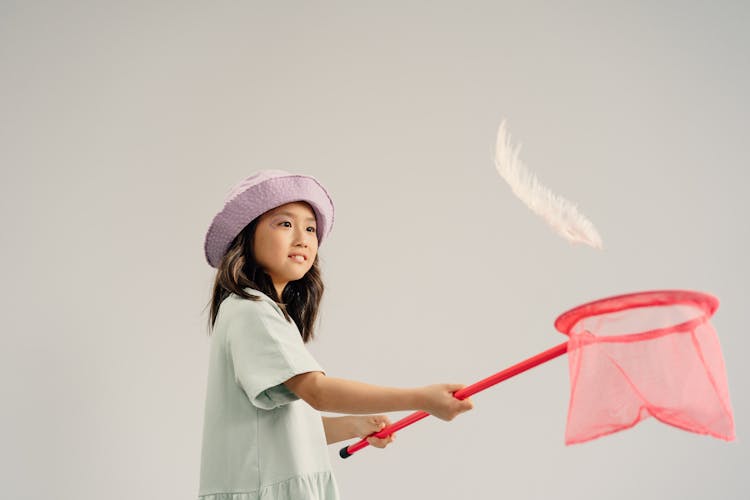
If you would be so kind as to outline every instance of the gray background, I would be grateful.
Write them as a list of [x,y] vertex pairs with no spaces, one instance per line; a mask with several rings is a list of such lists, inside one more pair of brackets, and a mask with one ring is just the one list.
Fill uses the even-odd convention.
[[[337,208],[334,231],[320,250],[326,290],[314,354],[331,375],[391,386],[414,386],[440,382],[471,383],[562,341],[551,322],[567,308],[602,296],[656,288],[690,288],[717,294],[722,304],[714,320],[724,352],[738,436],[733,444],[695,435],[649,420],[628,431],[569,448],[563,442],[569,388],[566,358],[559,358],[474,397],[475,410],[448,423],[431,418],[402,431],[387,450],[368,449],[343,462],[330,450],[343,498],[693,499],[749,497],[747,320],[750,241],[747,138],[750,8],[743,2],[318,2],[4,2],[0,3],[0,149],[4,274],[1,305],[4,328],[0,378],[3,397],[0,480],[5,498],[193,498],[197,493],[207,365],[206,305],[213,276],[203,257],[203,235],[232,184],[260,168],[280,168],[317,176],[331,192]],[[515,141],[523,143],[522,160],[554,191],[577,202],[603,235],[605,251],[567,244],[515,199],[492,165],[496,129],[504,117]]]

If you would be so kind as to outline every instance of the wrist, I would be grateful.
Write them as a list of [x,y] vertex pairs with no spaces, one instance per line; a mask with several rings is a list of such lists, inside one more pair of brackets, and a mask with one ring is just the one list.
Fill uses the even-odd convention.
[[353,439],[359,437],[359,431],[358,420],[357,422],[358,417],[353,415],[341,417],[344,421],[344,424],[348,438],[349,439]]
[[423,388],[414,388],[410,390],[410,407],[415,410],[422,411],[426,411],[426,398],[424,393]]

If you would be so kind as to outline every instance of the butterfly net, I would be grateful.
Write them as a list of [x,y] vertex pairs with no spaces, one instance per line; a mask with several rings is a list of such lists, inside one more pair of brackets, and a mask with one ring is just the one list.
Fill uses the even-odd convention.
[[568,353],[571,393],[565,439],[566,444],[579,443],[628,428],[649,417],[682,429],[727,440],[734,440],[734,426],[723,359],[717,336],[709,320],[718,306],[718,299],[707,294],[684,291],[659,291],[618,296],[582,305],[560,316],[555,323],[556,328],[569,336]]

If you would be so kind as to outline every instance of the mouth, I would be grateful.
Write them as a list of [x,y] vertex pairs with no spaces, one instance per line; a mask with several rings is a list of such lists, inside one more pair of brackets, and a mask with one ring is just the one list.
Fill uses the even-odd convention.
[[293,261],[299,263],[304,263],[307,259],[307,257],[303,255],[297,254],[287,256]]

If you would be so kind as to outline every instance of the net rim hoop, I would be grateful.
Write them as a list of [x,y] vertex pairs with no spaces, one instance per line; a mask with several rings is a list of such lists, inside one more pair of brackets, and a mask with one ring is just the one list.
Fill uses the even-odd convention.
[[554,327],[563,334],[568,335],[574,326],[581,320],[588,317],[642,307],[681,304],[688,304],[696,306],[706,313],[706,319],[711,317],[719,306],[719,300],[713,295],[703,292],[688,290],[653,290],[649,291],[636,292],[607,297],[586,303],[575,307],[561,314],[554,322]]

